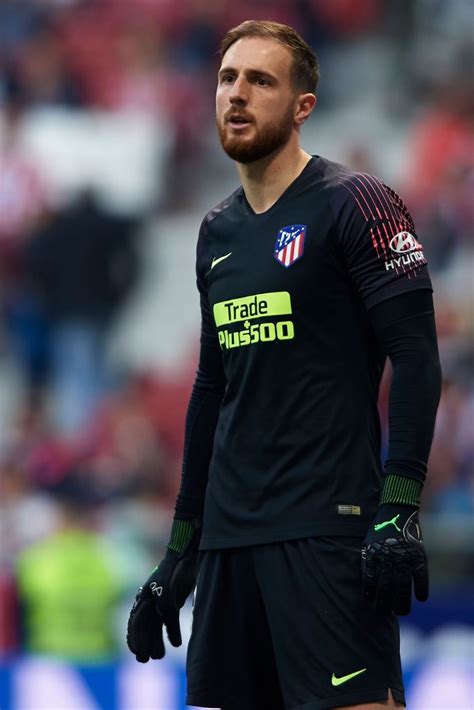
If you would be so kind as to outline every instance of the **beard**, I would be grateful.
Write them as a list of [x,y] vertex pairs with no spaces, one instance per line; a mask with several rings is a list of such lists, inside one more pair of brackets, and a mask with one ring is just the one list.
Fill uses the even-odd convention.
[[293,106],[289,106],[284,116],[279,119],[278,123],[275,121],[266,125],[260,130],[256,130],[252,139],[236,134],[231,134],[231,129],[227,129],[225,122],[217,122],[218,135],[223,149],[232,160],[245,164],[251,163],[266,157],[286,144],[291,136],[294,124]]

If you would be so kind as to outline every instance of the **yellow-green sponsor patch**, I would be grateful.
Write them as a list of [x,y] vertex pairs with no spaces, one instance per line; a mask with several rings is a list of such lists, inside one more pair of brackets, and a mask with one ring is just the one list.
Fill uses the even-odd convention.
[[269,317],[290,314],[292,313],[291,301],[290,294],[285,291],[280,292],[274,292],[252,295],[216,303],[213,308],[214,318],[217,327],[223,326],[256,318]]
[[244,324],[244,329],[239,331],[229,331],[225,329],[220,330],[218,334],[220,345],[222,349],[230,349],[238,347],[245,346],[260,342],[271,342],[277,340],[292,340],[294,337],[294,327],[292,321],[267,322],[252,324],[247,320]]

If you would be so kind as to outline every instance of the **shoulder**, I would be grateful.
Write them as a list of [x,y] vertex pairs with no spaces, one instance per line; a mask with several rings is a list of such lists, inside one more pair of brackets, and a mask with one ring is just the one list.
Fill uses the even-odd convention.
[[204,217],[201,224],[201,231],[207,231],[214,222],[220,218],[232,214],[238,207],[240,203],[242,195],[242,187],[239,187],[227,197],[210,210]]
[[332,162],[325,175],[329,202],[337,237],[342,244],[354,247],[370,244],[388,247],[390,240],[401,234],[409,234],[411,239],[417,239],[414,222],[405,204],[396,191],[379,178],[371,174],[354,171],[344,166]]
[[339,206],[350,204],[361,204],[369,197],[384,195],[388,188],[380,179],[373,175],[352,170],[347,166],[326,160],[327,165],[324,176],[327,194],[333,208]]
[[232,225],[238,222],[242,195],[242,188],[238,187],[234,192],[211,209],[204,217],[200,226],[196,250],[196,265],[198,276],[203,276],[209,268],[210,259],[215,254],[215,246],[218,242],[222,243],[225,236],[232,229]]
[[346,166],[335,163],[330,163],[326,175],[326,184],[330,206],[336,219],[343,213],[354,212],[358,217],[363,217],[366,221],[393,218],[397,215],[403,216],[408,220],[412,220],[403,201],[394,189],[388,185],[377,176],[352,170]]

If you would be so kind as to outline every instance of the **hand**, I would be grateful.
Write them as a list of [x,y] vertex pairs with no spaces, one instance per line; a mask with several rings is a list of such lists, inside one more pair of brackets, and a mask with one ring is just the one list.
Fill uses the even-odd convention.
[[155,568],[148,579],[138,591],[129,617],[127,631],[127,644],[138,661],[144,663],[151,659],[160,659],[166,654],[163,638],[163,625],[165,626],[170,643],[176,647],[181,645],[182,641],[179,620],[179,611],[194,588],[197,574],[197,546],[181,555],[168,549],[163,561]]
[[405,615],[410,612],[411,606],[413,580],[415,597],[420,601],[427,601],[429,590],[428,566],[416,507],[388,503],[380,506],[377,515],[368,532],[362,547],[362,593],[367,600],[373,603],[378,611],[386,612],[392,610],[399,615]]

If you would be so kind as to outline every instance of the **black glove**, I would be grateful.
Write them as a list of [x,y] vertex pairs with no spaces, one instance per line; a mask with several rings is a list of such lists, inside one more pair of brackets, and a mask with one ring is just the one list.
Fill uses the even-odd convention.
[[429,582],[427,561],[423,543],[417,507],[384,502],[379,508],[375,519],[368,531],[362,547],[362,593],[367,600],[373,603],[377,611],[386,612],[392,610],[399,615],[405,615],[410,612],[413,580],[415,597],[420,601],[426,601],[429,593]]
[[[151,659],[160,659],[166,654],[163,638],[163,625],[165,626],[170,643],[177,648],[182,642],[179,620],[179,611],[194,588],[196,580],[197,570],[199,535],[193,529],[188,540],[182,553],[176,552],[173,543],[169,545],[163,561],[155,568],[143,586],[139,588],[129,617],[127,629],[127,644],[138,661],[144,663]],[[181,525],[184,521],[175,521],[174,530],[177,523]]]

